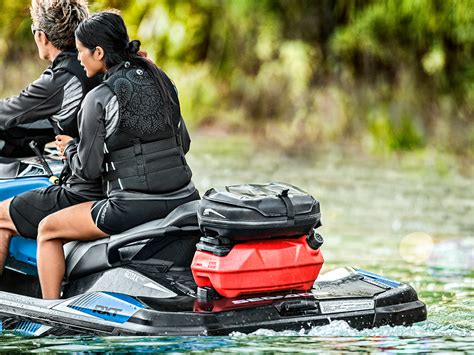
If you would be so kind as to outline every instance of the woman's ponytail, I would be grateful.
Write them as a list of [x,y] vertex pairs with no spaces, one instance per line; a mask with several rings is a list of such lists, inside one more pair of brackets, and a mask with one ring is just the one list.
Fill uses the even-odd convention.
[[127,48],[129,52],[133,55],[137,54],[140,49],[141,43],[139,40],[133,40],[128,43],[128,47]]

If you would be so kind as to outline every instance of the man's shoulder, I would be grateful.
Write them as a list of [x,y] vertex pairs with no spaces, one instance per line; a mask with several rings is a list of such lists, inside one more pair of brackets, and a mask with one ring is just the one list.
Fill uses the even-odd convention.
[[62,76],[69,77],[74,76],[78,78],[82,85],[85,93],[88,92],[102,83],[102,75],[97,75],[91,78],[87,77],[86,73],[84,69],[77,58],[77,53],[73,52],[62,52],[54,61],[51,67],[52,75],[55,76]]
[[109,102],[111,98],[115,96],[114,92],[104,83],[101,83],[90,91],[89,91],[84,99],[84,104],[100,103],[105,106]]

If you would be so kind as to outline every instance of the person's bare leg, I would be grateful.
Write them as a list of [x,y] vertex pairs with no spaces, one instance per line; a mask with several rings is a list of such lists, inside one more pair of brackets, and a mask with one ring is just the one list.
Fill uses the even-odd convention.
[[0,277],[3,273],[4,268],[6,261],[6,260],[9,254],[9,248],[10,240],[14,233],[7,229],[0,229]]
[[108,235],[95,226],[91,213],[91,207],[94,202],[85,202],[59,211],[48,216],[39,223],[38,234],[37,264],[42,293],[44,299],[57,299],[60,297],[61,283],[64,277],[65,269],[65,264],[63,248],[63,243],[76,240],[84,241],[102,238]]
[[4,201],[0,202],[0,276],[3,272],[4,267],[7,257],[8,257],[10,240],[12,236],[18,233],[14,224],[11,218],[9,211],[10,204],[12,199],[9,199]]

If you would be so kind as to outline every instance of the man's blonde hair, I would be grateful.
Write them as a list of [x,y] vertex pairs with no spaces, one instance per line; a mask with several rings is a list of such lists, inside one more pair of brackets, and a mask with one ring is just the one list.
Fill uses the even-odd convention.
[[44,31],[49,41],[57,48],[63,51],[75,48],[75,40],[74,33],[79,23],[89,17],[88,4],[86,0],[32,0],[30,11],[34,27],[38,30]]

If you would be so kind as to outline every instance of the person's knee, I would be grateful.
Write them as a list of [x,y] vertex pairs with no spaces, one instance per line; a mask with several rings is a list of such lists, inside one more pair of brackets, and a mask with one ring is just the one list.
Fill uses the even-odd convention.
[[50,240],[55,238],[57,230],[56,230],[54,221],[54,217],[50,216],[48,216],[41,220],[41,221],[38,226],[37,242],[40,243]]

